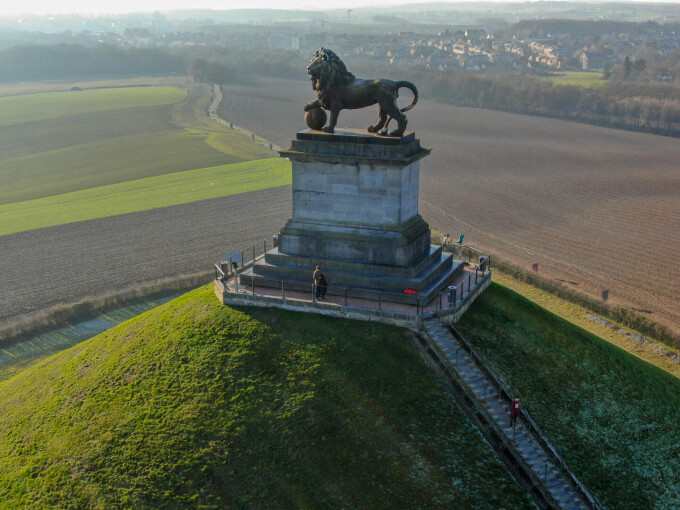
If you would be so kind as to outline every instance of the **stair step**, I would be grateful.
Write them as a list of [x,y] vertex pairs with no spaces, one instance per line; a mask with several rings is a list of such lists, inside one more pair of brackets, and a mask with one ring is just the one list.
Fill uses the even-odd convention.
[[573,498],[572,494],[565,488],[560,492],[556,494],[553,495],[554,499],[559,502],[566,500],[572,500]]
[[459,351],[459,349],[457,345],[456,345],[454,341],[448,341],[450,342],[442,343],[438,344],[438,346],[442,352],[442,353],[446,355],[451,352],[455,352]]
[[423,320],[423,327],[428,336],[430,344],[436,346],[435,352],[446,358],[449,369],[453,369],[462,382],[471,392],[465,390],[475,401],[477,405],[482,404],[488,416],[499,425],[509,442],[509,447],[522,457],[524,466],[528,466],[552,497],[553,506],[566,510],[575,510],[583,508],[580,497],[557,471],[555,466],[542,448],[529,433],[523,421],[518,421],[514,428],[509,425],[510,419],[509,404],[501,397],[499,392],[487,378],[485,374],[461,343],[460,335],[455,330],[444,327],[438,319],[433,317]]
[[[541,450],[535,450],[528,452],[523,457],[527,463],[532,467],[538,465],[542,466],[542,468],[545,472],[545,465],[549,462],[547,457],[545,455]],[[550,465],[548,465],[548,471],[550,471]]]
[[548,491],[552,493],[561,491],[565,485],[563,481],[555,477],[552,473],[548,473],[548,475],[544,481],[544,485],[548,488]]

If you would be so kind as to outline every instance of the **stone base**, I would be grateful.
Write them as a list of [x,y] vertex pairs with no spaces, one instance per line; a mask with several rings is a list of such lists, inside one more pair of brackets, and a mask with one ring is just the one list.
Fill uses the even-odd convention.
[[[343,294],[350,288],[352,296],[404,303],[420,303],[433,298],[462,267],[453,263],[452,255],[444,254],[440,247],[431,246],[431,233],[428,225],[418,213],[419,161],[431,151],[421,146],[412,131],[399,138],[388,137],[352,130],[340,130],[334,134],[311,131],[298,132],[289,149],[280,152],[281,156],[289,158],[292,164],[292,215],[280,232],[278,247],[270,251],[250,269],[240,274],[240,282],[247,287],[255,277],[257,286],[281,287],[282,283],[291,290],[311,291],[313,270],[318,264],[327,277],[329,294]],[[417,294],[403,294],[405,289],[413,289]]]
[[[241,273],[239,278],[241,285],[250,286],[255,276],[257,286],[280,288],[283,280],[286,289],[312,292],[312,273],[317,265],[321,266],[328,283],[328,293],[332,295],[343,295],[348,288],[351,296],[378,300],[378,293],[383,301],[414,304],[419,303],[428,303],[459,273],[463,270],[463,263],[454,263],[452,254],[443,253],[440,246],[430,246],[426,257],[411,266],[388,265],[296,255],[286,255],[275,248],[267,252],[264,258],[257,261],[254,266]],[[418,294],[404,294],[404,289],[414,289]]]
[[369,265],[376,264],[406,266],[420,263],[428,254],[431,237],[429,225],[417,214],[408,221],[398,225],[375,225],[356,223],[290,219],[280,231],[279,240],[280,251],[289,255],[302,256],[311,256],[322,259],[362,261]]

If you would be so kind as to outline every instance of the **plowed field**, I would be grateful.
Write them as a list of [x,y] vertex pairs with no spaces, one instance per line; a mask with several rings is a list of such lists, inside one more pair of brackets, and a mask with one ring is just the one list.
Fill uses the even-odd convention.
[[[680,143],[677,139],[596,127],[564,121],[452,106],[421,99],[416,107],[408,113],[409,129],[414,129],[424,146],[433,147],[433,153],[421,163],[420,212],[435,229],[452,234],[466,233],[466,242],[527,268],[538,261],[540,274],[598,297],[602,289],[610,289],[610,301],[628,305],[675,329],[680,330],[680,221]],[[297,130],[305,129],[302,106],[314,98],[309,81],[266,79],[225,87],[221,116],[286,147]],[[342,111],[338,126],[364,127],[374,122],[375,110]]]
[[0,325],[56,304],[75,302],[87,296],[96,296],[156,279],[203,271],[210,268],[227,250],[246,248],[277,231],[290,213],[290,186],[276,188],[117,216],[0,236],[0,272],[3,288],[0,294]]

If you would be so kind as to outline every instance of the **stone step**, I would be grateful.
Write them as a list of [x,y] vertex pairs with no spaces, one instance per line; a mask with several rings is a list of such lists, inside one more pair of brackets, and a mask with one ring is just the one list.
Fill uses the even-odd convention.
[[551,475],[549,475],[545,485],[551,493],[560,490],[560,489],[565,483],[563,480],[557,477],[553,474],[551,479]]
[[532,464],[529,463],[531,467],[532,471],[534,471],[542,480],[545,473],[546,477],[550,474],[552,465],[548,462],[546,471],[546,462],[536,462]]
[[561,507],[568,506],[574,503],[580,504],[579,497],[575,494],[573,492],[567,484],[564,484],[558,488],[560,489],[553,495],[553,500]]
[[[549,463],[549,461],[545,454],[542,450],[538,450],[529,450],[522,455],[524,459],[530,466],[534,466],[539,465],[545,466],[546,463]],[[548,472],[550,469],[550,465],[548,465]]]
[[468,385],[478,381],[484,381],[483,377],[480,373],[471,371],[467,373],[465,372],[461,372],[466,375],[463,375],[463,379],[466,383]]
[[449,341],[445,343],[443,342],[440,344],[436,344],[439,346],[439,350],[443,352],[442,353],[445,357],[448,353],[455,352],[457,348],[453,341],[449,340]]
[[458,348],[453,340],[449,340],[445,342],[438,342],[437,344],[444,355],[449,354],[447,353],[458,351]]
[[499,404],[498,404],[493,407],[487,407],[488,412],[493,416],[495,416],[501,412],[510,414],[505,403],[501,403]]
[[474,383],[468,385],[471,389],[482,388],[483,390],[483,388],[487,383],[486,379],[482,379]]
[[432,331],[429,331],[428,334],[435,340],[439,338],[445,338],[453,340],[453,338],[449,332],[445,330],[436,330]]
[[530,437],[526,436],[519,436],[516,438],[512,438],[513,442],[516,446],[518,449],[530,443],[532,443],[532,439]]
[[465,353],[460,350],[456,350],[446,354],[447,359],[455,364],[464,362],[465,361],[470,360],[468,359],[470,358],[466,357]]
[[449,367],[453,368],[469,389],[477,404],[481,403],[492,420],[496,422],[503,432],[509,449],[518,454],[550,493],[553,500],[552,506],[573,510],[583,507],[578,494],[574,493],[570,485],[564,480],[547,454],[529,433],[522,421],[518,421],[513,429],[510,425],[510,413],[509,402],[505,401],[479,368],[477,364],[462,347],[454,332],[434,328],[434,319],[425,321],[425,328],[449,362]]
[[459,369],[463,369],[463,370],[468,367],[471,368],[476,368],[476,364],[469,358],[466,358],[458,357],[456,364]]

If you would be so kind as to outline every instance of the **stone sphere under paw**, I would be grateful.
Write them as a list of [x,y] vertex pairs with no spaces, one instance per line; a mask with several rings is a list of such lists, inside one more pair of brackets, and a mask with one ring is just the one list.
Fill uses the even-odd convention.
[[317,130],[321,130],[326,123],[327,119],[327,114],[322,108],[318,107],[311,109],[305,113],[305,121],[307,125],[310,129]]

